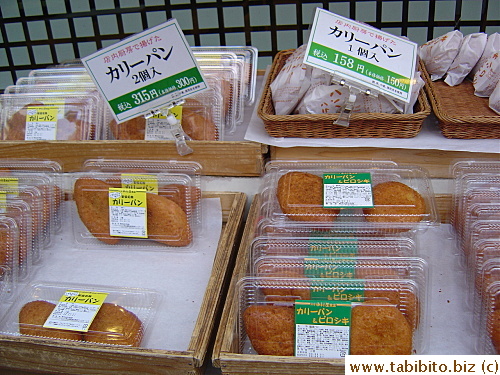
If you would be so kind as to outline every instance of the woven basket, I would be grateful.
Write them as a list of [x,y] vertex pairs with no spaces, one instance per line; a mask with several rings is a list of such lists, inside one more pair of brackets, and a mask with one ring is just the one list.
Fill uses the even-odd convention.
[[418,100],[415,106],[413,114],[358,113],[352,113],[350,119],[348,128],[333,123],[340,116],[336,114],[284,115],[275,115],[271,94],[270,85],[294,50],[283,50],[276,55],[265,83],[264,90],[257,109],[257,113],[262,120],[269,135],[273,137],[324,138],[408,138],[415,137],[421,129],[424,120],[431,112],[429,103],[423,90],[419,94]]
[[448,138],[473,139],[489,139],[500,138],[500,116],[490,109],[488,105],[489,99],[475,96],[472,82],[466,79],[461,84],[454,86],[449,86],[442,80],[432,81],[424,65],[422,71],[426,83],[425,87],[433,111],[438,120],[439,127],[444,136]]

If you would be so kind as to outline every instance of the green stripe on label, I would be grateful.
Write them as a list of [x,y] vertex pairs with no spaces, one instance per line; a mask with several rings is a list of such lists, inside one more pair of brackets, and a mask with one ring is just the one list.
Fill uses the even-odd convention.
[[196,67],[192,68],[161,80],[150,84],[111,100],[109,102],[112,109],[115,114],[119,114],[129,110],[177,91],[182,91],[189,90],[189,88],[203,83],[204,81],[199,71]]
[[409,93],[410,85],[410,77],[406,77],[371,63],[330,48],[313,42],[311,45],[308,56],[313,58],[322,60],[326,62],[365,76],[373,80],[384,84],[406,93]]

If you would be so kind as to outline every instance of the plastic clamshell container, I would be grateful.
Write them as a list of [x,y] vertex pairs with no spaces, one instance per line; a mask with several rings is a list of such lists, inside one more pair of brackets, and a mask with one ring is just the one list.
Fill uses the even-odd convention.
[[[298,278],[244,277],[237,283],[238,299],[238,333],[240,354],[293,355],[294,323],[290,316],[290,311],[284,313],[287,319],[280,313],[276,315],[274,310],[292,309],[296,301],[310,301],[334,304],[352,302],[352,313],[356,305],[375,306],[379,305],[391,306],[391,314],[397,314],[398,326],[386,327],[386,334],[395,329],[401,329],[402,337],[404,331],[406,349],[402,349],[392,341],[388,346],[372,347],[367,343],[365,348],[361,349],[368,354],[391,354],[394,349],[394,354],[407,354],[422,353],[424,349],[426,310],[425,293],[415,281],[406,279],[402,280],[379,279],[363,280],[358,279]],[[250,327],[248,316],[258,317],[257,326],[262,327],[255,334],[247,332],[246,327]],[[281,347],[279,351],[255,349],[255,344],[260,347],[264,346]],[[375,309],[371,312],[367,311],[366,319],[374,318],[372,314],[380,315],[380,311]],[[370,326],[364,318],[359,321],[362,327]],[[289,348],[283,352],[284,341]],[[350,336],[354,334],[352,323]],[[368,329],[381,330],[373,327]],[[271,311],[266,310],[270,306]]]
[[257,277],[282,277],[307,278],[362,279],[410,279],[416,282],[420,287],[425,289],[428,282],[428,264],[424,259],[415,257],[386,258],[368,257],[345,258],[321,257],[308,257],[292,256],[280,257],[266,256],[256,260],[251,271],[250,275]]
[[[219,87],[211,87],[203,92],[187,98],[172,111],[180,121],[182,127],[186,135],[193,140],[218,141],[222,141],[224,136],[223,127],[223,103],[222,94]],[[161,113],[148,117],[142,115],[120,123],[118,123],[111,116],[107,116],[107,119],[104,125],[105,131],[104,130],[105,137],[120,140],[175,140],[175,136],[172,131],[176,131],[167,120],[167,113],[160,109]]]
[[15,171],[38,172],[45,172],[62,173],[62,167],[60,163],[54,160],[41,159],[31,158],[17,158],[13,159],[9,158],[2,158],[0,161],[0,170],[5,171]]
[[379,258],[396,257],[414,257],[417,253],[417,246],[414,240],[404,237],[399,237],[353,238],[341,238],[319,237],[310,238],[300,237],[257,237],[252,241],[250,251],[250,262],[255,263],[259,258],[268,256],[281,257],[289,256],[330,257],[375,257]]
[[102,121],[102,99],[96,94],[85,94],[62,92],[56,93],[39,93],[3,94],[0,98],[2,110],[1,114],[2,140],[94,140],[101,133]]
[[[308,162],[283,163],[277,162],[266,167],[267,175],[263,182],[261,191],[262,197],[261,218],[279,226],[313,223],[316,227],[339,234],[373,235],[382,233],[386,235],[409,231],[422,230],[439,223],[439,217],[431,184],[427,172],[418,166],[400,166],[375,162],[369,163],[328,162],[330,163]],[[323,179],[339,177],[341,183],[332,184],[334,203],[326,207],[322,192],[327,189]],[[364,201],[373,195],[373,205]],[[351,201],[352,195],[358,195],[359,199]]]
[[246,105],[251,105],[255,102],[256,88],[257,64],[258,54],[258,50],[256,47],[248,46],[197,46],[191,48],[195,54],[198,52],[208,52],[213,53],[230,52],[235,54],[239,60],[243,61],[244,71],[244,97]]
[[20,235],[18,226],[14,219],[4,216],[0,216],[0,239],[1,243],[0,258],[0,267],[2,267],[0,278],[2,285],[0,288],[0,296],[2,296],[2,292],[11,293],[19,280],[19,237]]
[[500,281],[498,280],[493,282],[486,288],[482,302],[480,316],[481,320],[479,328],[479,334],[477,344],[477,354],[496,355],[500,354]]
[[467,205],[463,213],[463,222],[460,227],[462,228],[460,232],[460,236],[459,238],[457,232],[458,242],[461,249],[462,249],[469,244],[471,231],[470,228],[475,222],[482,220],[500,220],[500,201],[493,203],[475,203]]
[[467,270],[467,283],[469,299],[473,306],[476,306],[478,299],[485,288],[486,281],[484,278],[483,272],[485,272],[485,266],[487,263],[496,259],[500,259],[500,238],[488,238],[486,239],[480,240],[475,243],[471,253],[471,261]]
[[[198,201],[199,193],[190,176],[184,174],[166,173],[131,173],[84,172],[67,175],[73,193],[70,208],[73,225],[74,239],[77,247],[102,249],[107,247],[158,250],[169,250],[180,249],[184,251],[192,247],[193,235],[201,230]],[[118,195],[111,188],[131,189],[132,193],[125,192]],[[138,216],[133,222],[128,220],[133,214]],[[145,195],[134,195],[141,192]],[[116,200],[116,204],[109,205]]]
[[[101,285],[52,283],[42,281],[28,284],[16,294],[16,298],[0,322],[0,332],[5,335],[38,337],[46,339],[55,339],[88,342],[95,344],[136,346],[140,346],[140,342],[145,342],[152,327],[161,297],[159,293],[151,289],[110,287]],[[87,332],[46,328],[43,325],[49,314],[63,297],[72,297],[76,295],[73,291],[82,292],[107,293],[104,303],[88,328]],[[20,313],[24,306],[34,302],[22,313],[24,321],[20,322]],[[88,293],[82,293],[83,295],[93,297]]]
[[60,174],[54,173],[19,171],[1,171],[0,176],[2,180],[2,189],[8,193],[13,195],[20,194],[30,186],[36,188],[42,196],[42,220],[46,233],[54,234],[58,232],[61,228],[63,212],[60,208],[63,200],[63,191],[61,184]]
[[163,160],[147,160],[125,159],[87,159],[82,166],[82,170],[86,172],[99,172],[119,174],[126,173],[138,173],[155,174],[160,173],[180,175],[188,182],[189,188],[188,188],[192,203],[192,217],[195,223],[201,223],[201,206],[196,204],[201,198],[201,183],[202,167],[200,163],[193,161]]

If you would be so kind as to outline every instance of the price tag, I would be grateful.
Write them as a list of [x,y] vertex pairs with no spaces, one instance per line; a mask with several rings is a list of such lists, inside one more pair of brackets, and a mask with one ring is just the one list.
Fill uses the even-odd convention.
[[25,140],[57,140],[57,124],[60,112],[58,107],[38,106],[28,106],[27,111],[25,129]]
[[42,327],[76,331],[87,332],[90,325],[102,305],[108,294],[106,293],[85,291],[71,290],[67,290],[61,298],[56,306]]
[[[166,116],[162,114],[157,114],[153,116],[146,119],[145,140],[176,140],[172,132],[174,129],[172,125],[169,122]],[[174,115],[176,119],[181,121],[182,117],[182,105],[171,108],[170,113]]]
[[323,175],[323,206],[331,208],[334,207],[339,208],[352,208],[373,207],[373,202],[371,178],[370,173],[348,173],[328,173]]
[[336,303],[312,301],[298,301],[295,302],[295,355],[299,357],[322,358],[343,358],[349,353],[351,310],[351,303]]
[[203,91],[208,88],[202,73],[192,52],[176,20],[172,19],[162,24],[134,35],[82,59],[83,63],[102,94],[107,101],[117,122],[122,122],[141,115],[147,114],[156,109],[193,94]]
[[110,236],[148,238],[147,229],[147,199],[145,190],[139,190],[116,188],[109,188]]
[[121,184],[123,189],[140,190],[144,190],[149,193],[158,194],[158,181],[157,177],[153,175],[141,174],[131,174],[123,173],[121,176]]
[[14,195],[18,195],[18,188],[19,182],[18,178],[14,177],[0,177],[0,189],[4,190],[10,194]]
[[315,14],[304,60],[305,64],[317,67],[332,73],[339,73],[364,87],[371,88],[384,94],[404,102],[410,102],[411,87],[414,81],[418,52],[418,45],[402,37],[395,36],[365,24],[335,14],[317,7]]

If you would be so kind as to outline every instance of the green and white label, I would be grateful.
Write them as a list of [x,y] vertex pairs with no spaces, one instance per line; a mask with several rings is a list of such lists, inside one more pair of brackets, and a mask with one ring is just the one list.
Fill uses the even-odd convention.
[[351,313],[351,303],[333,303],[321,301],[295,301],[295,355],[298,357],[321,358],[344,358],[349,352]]
[[58,303],[42,327],[49,328],[87,332],[89,327],[97,313],[107,297],[108,293],[88,291],[67,290],[60,299]]
[[358,250],[358,240],[354,238],[352,239],[347,238],[337,241],[329,239],[314,238],[314,239],[309,240],[308,249],[308,256],[322,256],[345,257],[353,257],[357,256]]
[[202,73],[192,52],[176,20],[172,19],[162,24],[134,35],[82,59],[83,63],[102,94],[107,101],[116,120],[122,122],[147,113],[155,109],[204,90],[208,88]]
[[304,63],[334,73],[338,73],[364,86],[378,91],[393,98],[406,102],[410,102],[411,87],[414,81],[418,51],[418,45],[410,40],[387,33],[363,23],[340,16],[317,7],[305,56]]
[[323,206],[330,208],[352,208],[373,207],[373,202],[371,178],[370,173],[353,173],[347,172],[345,173],[327,173],[323,175]]
[[147,194],[145,190],[138,190],[118,188],[109,188],[109,206],[110,228],[110,236],[148,238],[147,227]]

